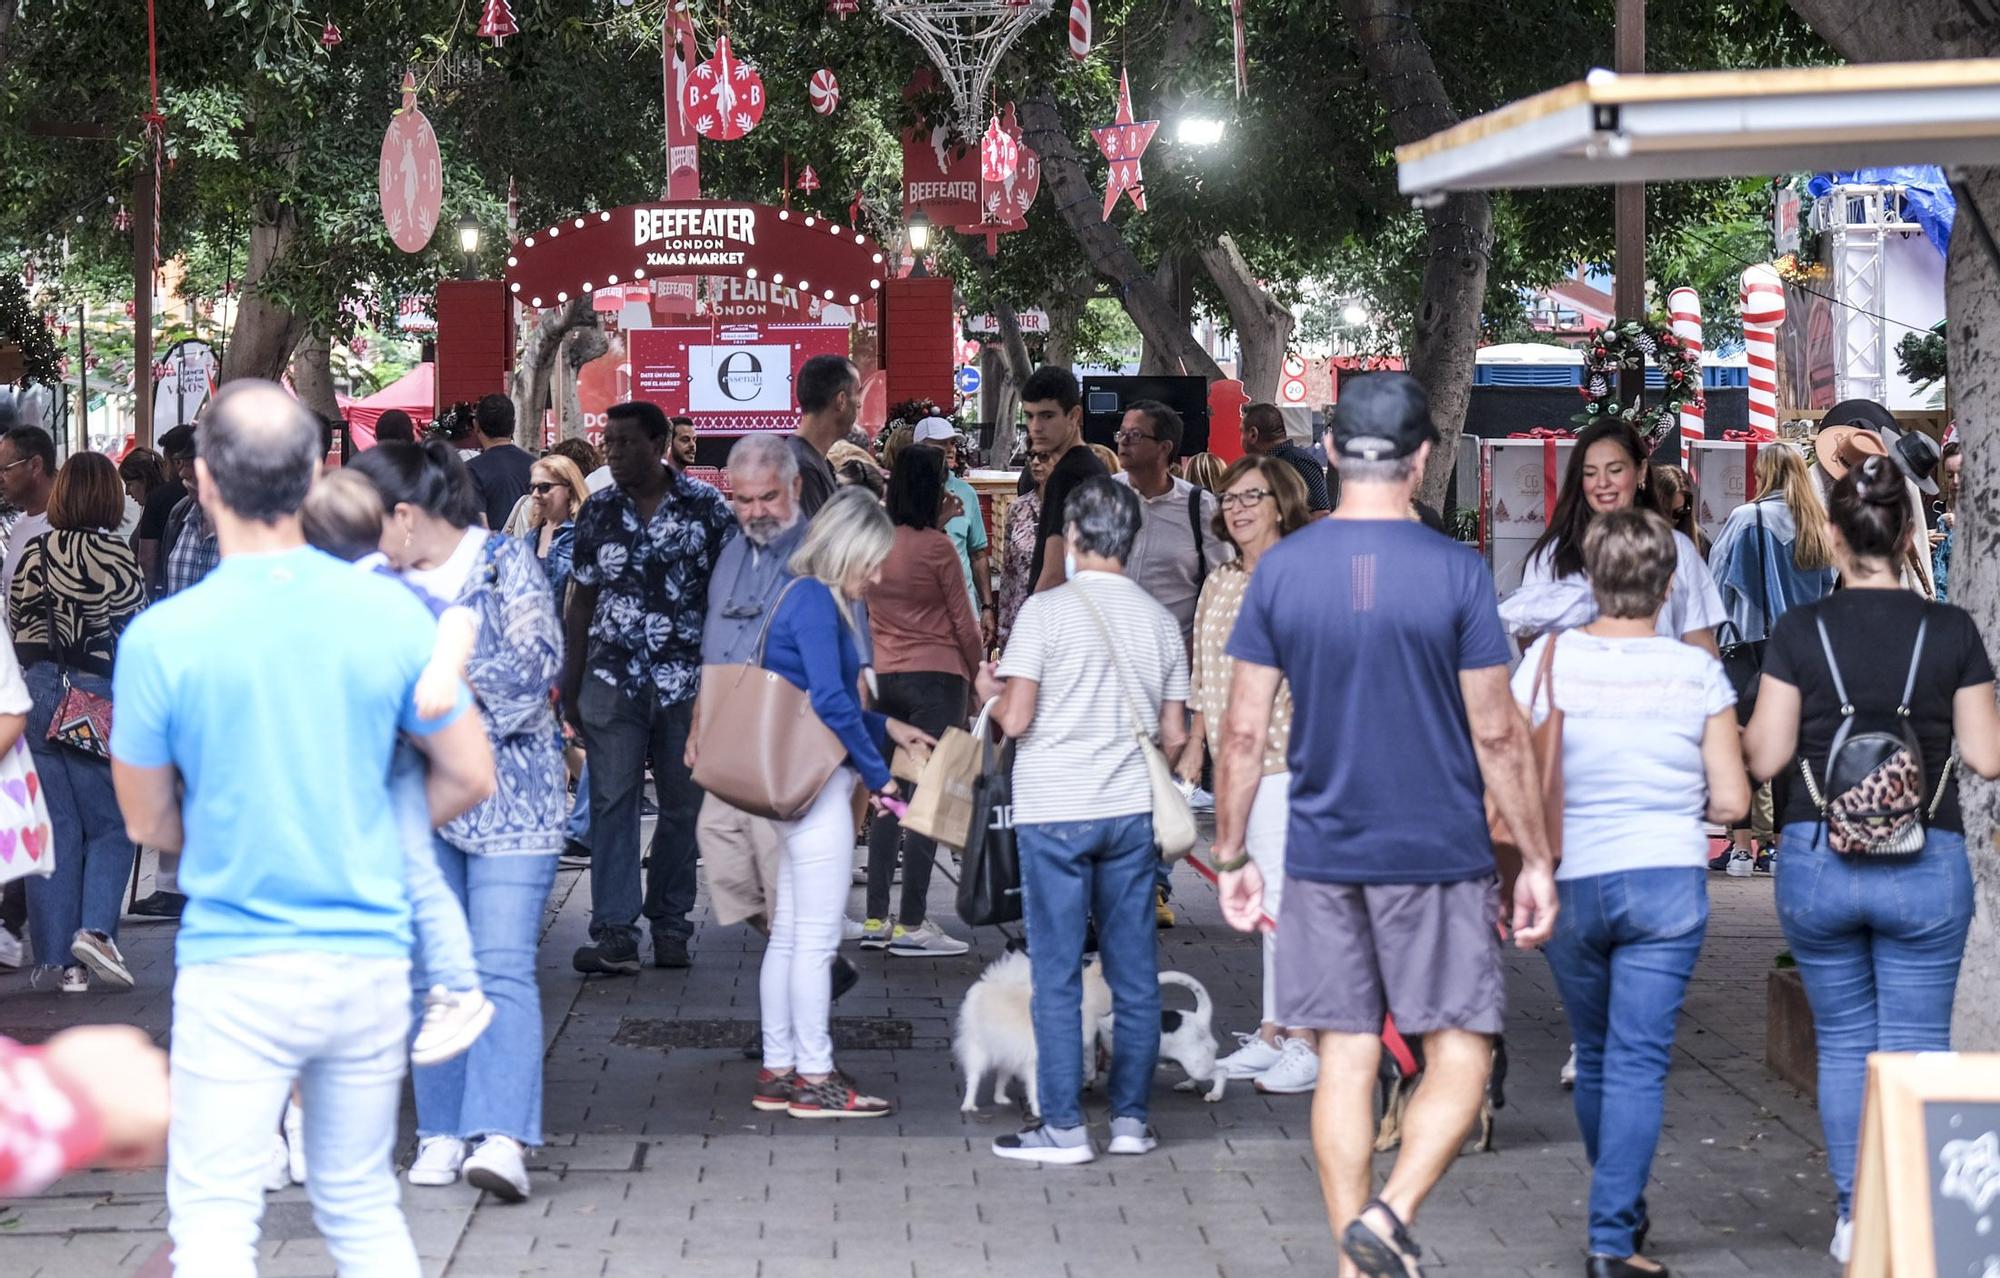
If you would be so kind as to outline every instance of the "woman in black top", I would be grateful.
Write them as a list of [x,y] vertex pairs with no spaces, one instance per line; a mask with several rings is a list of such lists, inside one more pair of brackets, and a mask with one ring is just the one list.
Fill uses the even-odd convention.
[[70,688],[77,692],[64,721],[73,720],[86,697],[109,704],[117,641],[144,603],[141,573],[132,547],[114,534],[123,513],[125,490],[115,465],[100,453],[74,453],[57,473],[47,508],[52,530],[27,544],[11,584],[10,616],[14,645],[32,701],[25,735],[49,810],[56,867],[52,876],[28,880],[29,924],[38,966],[61,968],[61,991],[85,992],[94,978],[112,988],[129,988],[135,983],[115,943],[126,884],[136,853],[116,803],[109,759],[49,740],[50,725]]
[[[1956,980],[1975,903],[1952,761],[1988,778],[2000,777],[2000,708],[1996,708],[1994,675],[1973,620],[1963,611],[1905,590],[1898,571],[1915,536],[1902,477],[1887,457],[1869,457],[1834,486],[1828,505],[1834,552],[1845,590],[1784,613],[1770,634],[1756,709],[1745,735],[1747,762],[1759,780],[1781,775],[1782,848],[1776,871],[1777,909],[1812,1005],[1819,1057],[1818,1099],[1840,1210],[1831,1252],[1842,1263],[1848,1259],[1852,1186],[1867,1057],[1873,1051],[1947,1051]],[[1824,791],[1828,756],[1844,710],[1824,648],[1829,646],[1857,721],[1894,716],[1908,682],[1921,624],[1923,644],[1907,709],[1923,757],[1923,803],[1936,803],[1921,850],[1909,855],[1842,854],[1831,847],[1824,819],[1800,768]]]

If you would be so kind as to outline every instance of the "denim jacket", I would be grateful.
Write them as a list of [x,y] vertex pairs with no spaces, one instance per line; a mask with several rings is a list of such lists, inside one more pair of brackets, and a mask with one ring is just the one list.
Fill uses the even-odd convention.
[[561,849],[568,805],[559,731],[550,695],[562,657],[562,639],[545,568],[523,541],[492,534],[481,547],[482,558],[453,602],[472,608],[479,617],[479,634],[467,672],[494,751],[497,793],[442,828],[441,835],[449,844],[473,855],[552,855]]

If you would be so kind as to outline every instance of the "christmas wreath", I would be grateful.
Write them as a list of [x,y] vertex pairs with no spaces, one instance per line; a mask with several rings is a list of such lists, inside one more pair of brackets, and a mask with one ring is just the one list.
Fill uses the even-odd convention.
[[[1610,326],[1594,334],[1586,347],[1581,390],[1587,406],[1573,419],[1582,425],[1608,419],[1626,420],[1651,442],[1676,428],[1683,409],[1702,407],[1702,376],[1698,356],[1664,323],[1657,319],[1645,325],[1633,320]],[[1648,406],[1643,393],[1629,406],[1617,403],[1615,375],[1627,370],[1642,371],[1649,359],[1660,365],[1665,385],[1661,401]]]

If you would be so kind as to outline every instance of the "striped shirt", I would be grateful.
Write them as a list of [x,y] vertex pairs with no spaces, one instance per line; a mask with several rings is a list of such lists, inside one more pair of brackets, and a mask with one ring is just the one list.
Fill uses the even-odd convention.
[[[1060,587],[1031,596],[1022,607],[997,670],[999,677],[1032,679],[1039,684],[1035,717],[1016,749],[1013,774],[1014,819],[1018,823],[1065,822],[1141,814],[1151,811],[1151,794],[1142,754],[1134,734],[1136,718],[1148,733],[1157,733],[1162,702],[1189,699],[1187,654],[1177,620],[1131,579],[1120,574],[1085,571]],[[1103,630],[1108,629],[1117,647],[1115,656]]]

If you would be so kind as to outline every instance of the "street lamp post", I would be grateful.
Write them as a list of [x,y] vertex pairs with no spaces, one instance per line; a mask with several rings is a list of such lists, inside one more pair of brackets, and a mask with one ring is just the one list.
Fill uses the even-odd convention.
[[471,281],[479,279],[479,270],[477,257],[482,236],[482,228],[474,216],[467,214],[458,220],[456,227],[463,260],[460,279]]
[[929,276],[923,260],[930,247],[932,225],[927,215],[919,208],[912,212],[906,222],[906,236],[914,262],[911,278],[920,278]]

